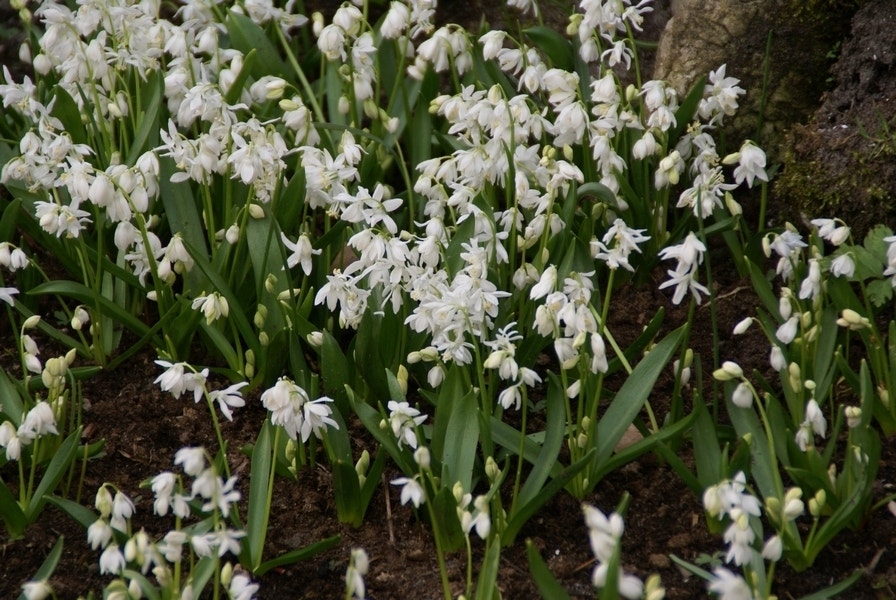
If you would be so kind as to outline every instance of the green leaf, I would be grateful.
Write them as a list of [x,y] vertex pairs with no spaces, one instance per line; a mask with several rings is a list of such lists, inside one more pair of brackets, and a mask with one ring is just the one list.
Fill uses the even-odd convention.
[[524,505],[533,499],[543,487],[555,466],[558,465],[558,456],[563,444],[564,435],[566,428],[565,391],[555,374],[549,373],[546,415],[546,427],[543,443],[529,475],[515,500],[514,504]]
[[271,468],[273,459],[271,430],[273,426],[266,418],[261,428],[252,453],[248,511],[246,529],[246,544],[250,562],[249,569],[256,574],[261,564],[269,517],[271,508],[268,503],[268,492],[271,482],[272,473]]
[[849,577],[833,585],[811,594],[802,597],[800,600],[826,600],[837,597],[846,591],[860,579],[866,573],[864,569],[856,569]]
[[292,71],[281,58],[281,54],[273,44],[260,26],[253,22],[250,17],[233,11],[229,11],[225,22],[232,46],[246,55],[254,50],[257,52],[258,60],[253,61],[251,73],[256,80],[268,75],[284,76]]
[[479,573],[476,592],[474,597],[478,600],[497,600],[501,598],[499,591],[498,593],[497,579],[499,570],[501,549],[500,536],[497,535],[488,541],[485,555],[483,558],[482,567]]
[[411,474],[417,472],[417,466],[411,457],[399,448],[391,429],[382,430],[379,425],[383,417],[381,413],[368,404],[357,400],[353,391],[349,388],[347,393],[351,407],[364,425],[371,434],[389,454],[402,472]]
[[259,577],[263,576],[265,573],[274,568],[291,564],[310,558],[337,545],[341,539],[339,535],[334,535],[297,550],[286,553],[276,558],[262,564],[254,573]]
[[324,330],[320,358],[321,377],[326,393],[332,395],[336,407],[345,419],[350,413],[345,389],[349,383],[350,371],[349,362],[336,340],[328,331]]
[[249,76],[256,68],[255,64],[258,54],[258,50],[254,47],[244,55],[242,66],[227,92],[225,98],[226,104],[233,105],[240,101],[241,95]]
[[84,506],[68,499],[56,496],[49,496],[46,501],[56,506],[71,517],[86,529],[99,518],[96,513]]
[[10,418],[14,426],[23,422],[23,415],[24,411],[21,397],[19,391],[9,377],[4,369],[0,369],[0,412]]
[[79,144],[89,144],[89,140],[82,119],[82,113],[77,104],[67,90],[59,85],[55,85],[50,95],[54,100],[51,115],[56,117],[63,123],[65,132],[69,135],[74,143]]
[[568,71],[574,70],[575,52],[570,41],[554,29],[546,26],[536,26],[524,30],[524,36],[531,45],[543,51],[554,67]]
[[157,140],[159,131],[162,127],[159,121],[159,117],[163,95],[161,88],[162,74],[158,71],[154,71],[149,74],[146,84],[140,93],[146,102],[145,106],[140,107],[139,127],[135,133],[126,161],[126,165],[134,165],[141,154],[150,148],[156,145],[152,140]]
[[581,201],[584,197],[593,196],[600,202],[610,206],[615,206],[617,202],[616,195],[606,186],[598,182],[587,182],[577,187],[577,198]]
[[610,459],[616,446],[647,400],[660,373],[670,360],[681,342],[686,326],[682,326],[671,333],[654,347],[636,367],[617,393],[612,402],[600,420],[597,427],[597,468]]
[[[64,543],[64,536],[60,536],[56,543],[39,568],[30,578],[31,581],[44,581],[49,579],[55,570],[61,557]],[[19,596],[19,600],[25,600],[24,592]]]
[[695,405],[692,412],[696,413],[693,434],[693,441],[694,455],[697,477],[702,488],[707,488],[718,483],[726,474],[722,474],[722,455],[716,430],[713,420],[701,396],[699,401],[695,400]]
[[542,558],[539,551],[531,541],[527,539],[526,542],[527,558],[531,574],[542,598],[553,600],[571,600],[570,596],[553,575]]
[[27,526],[28,522],[21,507],[4,482],[0,482],[0,513],[6,526],[10,539],[17,539],[22,537]]
[[516,535],[529,518],[552,497],[565,487],[567,483],[594,461],[596,450],[593,448],[578,461],[561,471],[559,475],[552,479],[550,483],[542,489],[536,497],[524,505],[509,518],[504,533],[504,543],[507,547],[514,542]]
[[461,397],[453,399],[451,416],[446,431],[446,437],[443,458],[443,480],[447,483],[461,482],[465,491],[472,492],[472,478],[477,446],[479,442],[479,414],[477,396],[471,391]]
[[127,328],[139,336],[145,336],[149,331],[149,327],[130,313],[124,310],[111,300],[78,282],[63,280],[55,280],[41,284],[27,292],[30,295],[59,295],[72,298],[81,303],[96,307],[102,314],[109,317],[114,321]]
[[128,580],[136,581],[143,595],[150,600],[159,600],[161,597],[158,590],[154,584],[140,572],[129,569],[124,569],[122,572],[122,577]]
[[71,433],[59,447],[50,462],[25,511],[27,522],[33,522],[42,509],[47,497],[54,491],[74,459],[78,449],[78,443],[83,428],[79,427]]
[[890,280],[876,280],[868,283],[866,290],[869,300],[877,307],[883,307],[893,299],[893,288],[889,281]]

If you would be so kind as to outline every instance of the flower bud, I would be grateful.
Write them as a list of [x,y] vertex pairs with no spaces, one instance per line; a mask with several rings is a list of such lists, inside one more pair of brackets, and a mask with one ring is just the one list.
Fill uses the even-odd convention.
[[24,322],[22,326],[23,330],[33,329],[38,325],[41,320],[41,316],[36,314],[27,318]]
[[740,382],[732,394],[732,402],[737,406],[741,408],[750,408],[752,404],[753,400],[752,392],[746,382]]
[[847,327],[851,330],[860,330],[866,328],[870,328],[870,320],[851,309],[844,309],[841,314],[841,318],[837,320],[837,324],[843,327]]
[[250,216],[254,219],[260,219],[264,218],[264,211],[263,207],[254,203],[248,204],[248,209]]
[[408,390],[408,381],[409,375],[407,370],[404,365],[399,365],[397,374],[396,378],[398,382],[400,388],[403,395],[406,395]]
[[318,348],[322,347],[324,339],[322,331],[316,331],[308,334],[306,337],[307,342],[313,347]]
[[761,554],[763,558],[772,562],[777,562],[781,558],[783,550],[783,544],[781,538],[777,535],[773,535],[765,544]]
[[747,317],[739,322],[735,327],[733,331],[733,335],[740,335],[746,332],[753,323],[753,317]]
[[421,445],[415,450],[414,455],[414,459],[417,464],[421,469],[425,470],[429,470],[431,466],[431,456],[428,447]]
[[491,483],[495,483],[500,475],[501,473],[500,469],[497,463],[493,457],[489,456],[486,460],[485,471],[488,478]]
[[743,378],[743,372],[741,368],[738,364],[731,361],[725,361],[720,369],[716,369],[713,373],[713,377],[717,380],[722,381],[726,381]]

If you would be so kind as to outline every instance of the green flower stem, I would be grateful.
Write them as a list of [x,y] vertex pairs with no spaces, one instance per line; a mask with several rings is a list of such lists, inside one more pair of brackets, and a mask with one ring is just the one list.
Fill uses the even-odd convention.
[[510,514],[514,516],[521,482],[522,471],[524,460],[524,452],[527,426],[528,406],[528,401],[527,386],[521,385],[522,401],[522,408],[520,436],[517,455],[517,465],[513,487]]
[[[280,42],[288,61],[293,68],[307,97],[317,120],[322,123],[328,121],[324,115],[320,104],[293,51],[280,26],[275,28]],[[324,62],[326,59],[322,56],[320,73],[324,72]]]
[[[440,576],[445,600],[452,600],[452,596],[447,571],[444,553],[443,542],[438,520],[431,502],[428,498],[424,500],[433,530],[433,535],[436,547]],[[435,489],[435,483],[428,477],[432,489]],[[422,467],[420,470],[421,477],[425,477],[428,473],[424,474]]]
[[209,408],[219,446],[220,451],[222,458],[224,471],[227,479],[231,476],[229,464],[226,453],[227,449],[227,445],[222,434],[220,422],[216,412],[214,403],[211,398],[207,388],[204,387],[203,392]]

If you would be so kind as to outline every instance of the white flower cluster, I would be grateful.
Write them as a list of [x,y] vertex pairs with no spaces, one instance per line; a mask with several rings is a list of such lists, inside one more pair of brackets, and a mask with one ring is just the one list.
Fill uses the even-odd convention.
[[213,390],[208,390],[208,381],[209,369],[198,370],[184,362],[173,363],[163,360],[156,360],[155,363],[166,370],[153,381],[164,391],[170,392],[175,398],[179,398],[185,392],[192,392],[196,404],[207,395],[209,402],[217,405],[227,420],[233,421],[232,409],[246,406],[240,390],[249,384],[244,381],[233,384],[223,389]]
[[[90,525],[87,532],[88,543],[95,550],[103,549],[100,559],[100,572],[121,577],[109,585],[107,591],[117,591],[137,597],[141,595],[138,581],[124,571],[129,568],[138,569],[143,575],[152,572],[161,587],[177,585],[174,568],[184,562],[186,547],[197,557],[238,555],[244,531],[227,528],[221,520],[212,531],[195,532],[179,527],[166,533],[160,540],[154,540],[143,530],[132,533],[131,518],[135,512],[135,505],[122,491],[116,490],[113,498],[111,484],[104,484],[97,492],[95,503],[100,517]],[[154,513],[164,517],[170,510],[180,521],[191,516],[190,502],[197,500],[202,503],[200,509],[205,516],[215,513],[226,519],[241,494],[235,489],[236,477],[221,478],[213,466],[208,465],[205,449],[199,448],[182,448],[176,454],[174,463],[180,465],[187,475],[194,477],[190,492],[185,494],[180,476],[165,471],[152,479],[151,485],[154,497]],[[234,574],[231,564],[226,562],[219,575],[231,598],[250,600],[258,589],[245,574]],[[184,597],[193,597],[192,582],[188,577],[183,590],[172,590]]]
[[327,426],[338,430],[338,424],[332,418],[331,398],[324,396],[312,401],[305,390],[287,377],[281,377],[273,386],[262,393],[261,400],[264,407],[270,411],[272,424],[283,427],[292,441],[296,441],[300,438],[303,443],[307,441],[313,433],[319,440]]
[[[746,478],[743,472],[738,472],[733,479],[723,481],[706,489],[703,496],[704,507],[709,515],[719,519],[729,519],[730,523],[724,534],[724,540],[729,546],[725,561],[740,566],[749,565],[757,551],[754,547],[756,535],[752,521],[756,519],[762,514],[760,501],[746,490]],[[713,572],[713,578],[709,584],[709,590],[724,599],[733,600],[743,598],[751,600],[754,596],[752,590],[744,578],[723,567],[716,567]],[[762,558],[775,562],[780,560],[783,548],[781,539],[775,534],[766,542],[761,553]],[[802,513],[802,503],[797,496],[792,503],[789,491],[785,513],[787,520],[793,520]]]
[[[588,531],[590,544],[597,562],[592,577],[592,582],[595,587],[602,588],[606,586],[611,563],[620,564],[620,543],[624,530],[624,523],[621,515],[615,512],[608,516],[594,506],[583,504],[582,506]],[[646,586],[637,576],[625,573],[619,565],[616,580],[618,588],[618,594],[627,599],[661,600],[666,594],[658,576],[654,575],[649,578]]]
[[[4,448],[6,459],[10,461],[17,461],[21,459],[23,449],[48,435],[59,436],[57,423],[64,423],[68,400],[68,394],[65,389],[70,367],[74,361],[77,352],[73,348],[66,355],[47,359],[43,364],[39,358],[40,350],[35,340],[28,334],[22,333],[20,340],[21,346],[20,351],[25,370],[38,375],[46,389],[46,399],[37,398],[33,405],[23,407],[28,410],[20,417],[20,422],[16,423],[11,420],[5,420],[0,423],[0,447]],[[40,320],[40,316],[34,315],[25,321],[22,331],[35,328]]]

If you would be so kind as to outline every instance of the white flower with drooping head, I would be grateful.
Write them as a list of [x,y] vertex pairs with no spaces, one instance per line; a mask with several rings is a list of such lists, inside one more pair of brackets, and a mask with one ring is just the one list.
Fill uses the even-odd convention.
[[622,219],[617,218],[604,235],[601,241],[591,240],[591,255],[596,259],[605,261],[610,269],[615,270],[621,266],[630,271],[634,272],[634,268],[629,264],[629,257],[632,252],[641,252],[638,244],[648,241],[651,237],[643,235],[645,229],[631,229]]
[[[606,586],[609,570],[609,564],[619,545],[624,529],[623,517],[614,512],[608,517],[601,511],[595,507],[583,503],[582,507],[589,534],[590,545],[598,563],[593,572],[592,582],[595,587],[602,588]],[[638,577],[624,573],[619,566],[617,576],[618,593],[624,597],[633,600],[642,597],[643,584]]]
[[426,500],[425,491],[422,485],[417,480],[416,476],[413,478],[402,477],[391,481],[391,485],[398,485],[402,486],[400,497],[402,506],[410,501],[417,509]]
[[206,455],[205,450],[201,447],[186,447],[178,450],[175,455],[174,464],[181,465],[185,473],[192,476],[199,476],[205,470],[206,460]]
[[843,253],[836,256],[831,262],[829,269],[831,274],[836,277],[843,277],[850,278],[854,275],[856,266],[854,261],[849,253]]
[[724,163],[729,164],[736,161],[738,164],[734,171],[735,181],[739,184],[746,180],[749,187],[752,187],[756,179],[764,182],[768,182],[768,176],[765,171],[766,161],[766,154],[762,149],[755,145],[750,140],[746,140],[741,147],[740,151],[734,155],[737,158],[726,157]]
[[[346,597],[358,600],[364,600],[366,596],[366,587],[364,581],[364,576],[368,573],[369,565],[369,559],[365,550],[361,548],[353,548],[351,552],[349,565],[346,571],[345,582],[346,580]],[[392,4],[399,4],[395,2]]]
[[154,362],[158,365],[163,367],[167,370],[155,379],[154,383],[159,384],[162,390],[170,392],[175,398],[179,398],[184,392],[194,392],[194,402],[199,402],[205,390],[206,381],[209,373],[209,369],[204,369],[198,372],[194,371],[186,362],[172,363],[161,359]]
[[217,292],[213,292],[207,295],[201,295],[194,299],[191,304],[191,308],[202,313],[208,325],[209,325],[220,318],[229,316],[229,305],[226,298]]
[[239,382],[220,390],[216,390],[209,392],[209,399],[213,402],[217,403],[222,413],[229,422],[233,420],[231,408],[237,408],[245,406],[245,402],[239,390],[248,385],[248,382]]
[[421,414],[419,410],[410,406],[408,402],[400,402],[392,400],[388,402],[387,407],[390,412],[389,419],[389,423],[393,433],[397,440],[400,448],[404,444],[416,449],[418,444],[417,437],[415,429],[426,420],[427,415]]
[[710,592],[718,595],[720,600],[754,600],[753,592],[745,580],[740,576],[722,567],[716,567],[713,571],[714,578],[709,582],[708,589]]

